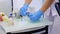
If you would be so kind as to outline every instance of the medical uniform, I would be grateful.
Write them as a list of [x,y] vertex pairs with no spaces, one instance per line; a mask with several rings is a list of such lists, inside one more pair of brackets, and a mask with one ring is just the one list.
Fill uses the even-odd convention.
[[[53,29],[52,30],[52,34],[60,34],[60,19],[59,14],[58,16],[56,9],[55,8],[51,11],[56,11],[52,14],[56,13],[55,16],[57,13],[57,15],[54,20]],[[58,2],[58,0],[55,0],[55,2]]]
[[[53,25],[49,26],[50,29],[49,29],[49,34],[60,34],[60,26],[59,26],[60,25],[60,19],[59,19],[60,17],[58,16],[57,10],[56,11],[55,4],[56,2],[58,2],[58,0],[55,0],[51,6],[51,7],[49,7],[49,9],[47,10],[44,15],[45,15],[45,18],[48,18],[48,16],[50,16],[50,12],[51,12],[52,16],[50,17],[49,18],[54,17]],[[54,17],[55,16],[55,17]]]

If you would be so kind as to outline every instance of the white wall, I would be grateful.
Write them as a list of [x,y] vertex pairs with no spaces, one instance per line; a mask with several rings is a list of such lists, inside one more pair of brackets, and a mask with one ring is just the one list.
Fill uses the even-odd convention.
[[[31,4],[29,6],[33,8],[34,8],[35,12],[37,10],[39,10],[39,7],[40,9],[43,3],[43,0],[35,0],[37,1],[33,0],[32,0]],[[19,10],[23,5],[25,2],[25,0],[13,0],[14,8],[14,12],[17,8]]]
[[11,8],[11,0],[0,0],[0,13],[1,11],[6,12],[4,13],[8,15],[11,10],[12,6]]

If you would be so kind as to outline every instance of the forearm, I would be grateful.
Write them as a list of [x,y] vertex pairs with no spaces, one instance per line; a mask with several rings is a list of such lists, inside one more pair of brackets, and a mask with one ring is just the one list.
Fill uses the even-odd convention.
[[41,11],[45,12],[53,2],[55,0],[46,0],[41,9],[39,10],[43,10]]
[[27,4],[30,4],[32,0],[25,0],[26,5]]

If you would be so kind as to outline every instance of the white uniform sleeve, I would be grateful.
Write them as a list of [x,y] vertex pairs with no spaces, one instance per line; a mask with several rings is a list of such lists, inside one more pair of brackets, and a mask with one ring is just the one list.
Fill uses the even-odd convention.
[[54,16],[58,15],[57,11],[55,7],[55,3],[59,1],[57,0],[55,0],[52,5],[48,8],[44,15],[45,19],[46,18],[50,15],[50,10],[53,17]]

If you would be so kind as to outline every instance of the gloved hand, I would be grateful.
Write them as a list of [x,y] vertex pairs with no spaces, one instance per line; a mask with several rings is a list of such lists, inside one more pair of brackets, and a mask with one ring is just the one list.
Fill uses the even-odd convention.
[[20,13],[21,16],[26,16],[26,12],[28,8],[28,4],[24,4],[22,8],[21,6]]
[[31,21],[38,21],[44,13],[43,12],[39,10],[40,11],[38,11],[33,14],[29,13],[28,16],[29,17]]

